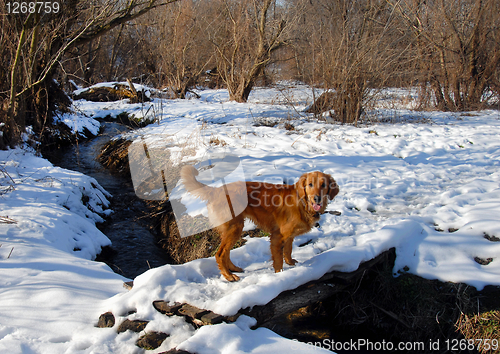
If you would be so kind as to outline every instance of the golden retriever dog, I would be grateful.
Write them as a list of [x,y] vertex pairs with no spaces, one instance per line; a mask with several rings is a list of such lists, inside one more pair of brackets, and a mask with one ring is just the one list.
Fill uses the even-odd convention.
[[[261,229],[270,235],[271,250],[273,265],[275,272],[280,272],[283,267],[283,259],[289,265],[295,265],[296,261],[291,257],[293,238],[307,232],[319,221],[320,216],[326,209],[328,200],[332,200],[339,192],[339,188],[336,182],[330,175],[320,172],[311,172],[303,174],[294,185],[275,184],[256,182],[232,182],[217,188],[207,186],[196,179],[198,172],[193,166],[184,166],[181,171],[181,179],[186,190],[192,195],[207,201],[207,207],[212,225],[216,225],[221,238],[221,243],[216,255],[216,260],[222,275],[229,281],[236,281],[240,278],[231,272],[243,272],[241,268],[234,265],[230,258],[230,251],[234,245],[241,237],[245,218],[249,219]],[[231,220],[221,223],[217,221],[218,215],[224,206],[229,203],[233,210],[244,210],[236,216],[233,211]],[[244,200],[249,204],[235,205],[241,198],[232,197],[242,193],[246,193]]]

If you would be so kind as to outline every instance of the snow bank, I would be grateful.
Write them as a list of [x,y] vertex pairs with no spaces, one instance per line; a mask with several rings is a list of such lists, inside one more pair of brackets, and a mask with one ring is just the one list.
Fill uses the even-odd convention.
[[106,264],[90,261],[100,252],[102,247],[110,244],[110,240],[95,227],[95,223],[103,221],[102,216],[110,212],[107,198],[109,194],[103,190],[95,180],[79,173],[52,166],[48,161],[20,149],[0,152],[0,216],[7,217],[10,223],[0,223],[0,351],[7,353],[61,353],[71,346],[85,348],[89,340],[73,340],[83,331],[90,334],[96,317],[94,302],[106,299],[122,290],[123,279],[112,272]]
[[[154,113],[157,123],[126,135],[131,139],[142,137],[146,143],[168,150],[175,162],[195,162],[215,150],[239,156],[248,180],[293,183],[304,171],[319,170],[332,174],[340,186],[340,193],[328,207],[328,211],[341,211],[341,216],[327,213],[322,216],[319,227],[295,239],[292,256],[300,262],[278,274],[273,273],[268,238],[249,238],[244,246],[231,252],[234,263],[244,269],[239,282],[229,283],[220,276],[214,258],[200,259],[181,265],[168,265],[148,271],[136,278],[131,292],[121,288],[124,279],[102,264],[91,261],[108,240],[94,225],[108,212],[107,194],[94,180],[78,173],[59,169],[30,153],[14,150],[0,152],[0,215],[16,223],[0,223],[0,351],[12,353],[141,353],[134,345],[140,334],[128,332],[116,334],[116,328],[125,318],[149,320],[145,331],[163,331],[171,335],[153,354],[177,347],[199,353],[280,353],[321,351],[316,348],[285,339],[266,329],[251,330],[254,319],[243,316],[236,323],[207,326],[196,331],[180,317],[166,317],[151,307],[154,300],[182,301],[223,314],[234,314],[241,308],[265,304],[282,291],[293,288],[333,270],[353,271],[363,262],[392,247],[396,248],[395,276],[407,271],[426,278],[466,283],[480,289],[489,284],[500,285],[500,243],[494,242],[500,235],[500,158],[500,114],[496,111],[472,112],[463,115],[439,112],[415,113],[402,108],[390,114],[399,117],[398,124],[379,124],[359,128],[306,121],[300,110],[312,101],[310,91],[299,86],[287,91],[281,88],[254,90],[248,104],[227,102],[227,92],[220,90],[201,91],[199,100],[158,100],[135,106],[122,102],[104,103],[74,102],[83,126],[93,118],[119,114],[125,110],[142,118]],[[118,320],[114,328],[98,329],[94,327],[99,314],[111,310]],[[393,121],[386,109],[381,105],[379,114]],[[297,102],[298,108],[292,110],[288,102]],[[294,129],[284,129],[284,123],[290,124]]]

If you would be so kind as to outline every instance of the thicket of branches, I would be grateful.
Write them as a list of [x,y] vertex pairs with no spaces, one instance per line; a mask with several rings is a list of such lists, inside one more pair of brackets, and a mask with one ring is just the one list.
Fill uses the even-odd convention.
[[72,80],[81,85],[89,85],[97,82],[130,79],[160,88],[169,88],[174,96],[184,98],[189,90],[198,85],[226,87],[232,100],[245,103],[254,85],[270,83],[274,80],[299,80],[311,85],[332,90],[327,103],[337,121],[353,124],[360,119],[377,89],[389,86],[419,86],[421,109],[460,110],[483,109],[500,91],[500,2],[496,0],[263,0],[73,0],[59,1],[59,12],[15,14],[8,13],[7,0],[0,0],[0,147],[17,144],[26,124],[41,136],[52,129],[52,118],[55,111],[64,109],[65,96],[62,88]]
[[[85,56],[92,60],[96,40],[99,46],[102,37],[114,29],[138,18],[150,11],[161,8],[175,0],[112,1],[108,0],[69,0],[48,2],[48,4],[58,3],[58,8],[41,6],[27,6],[30,2],[15,2],[0,0],[1,41],[2,67],[0,79],[0,95],[2,102],[0,147],[7,145],[13,146],[18,142],[26,125],[30,125],[36,133],[43,134],[51,130],[54,111],[58,109],[64,109],[64,103],[68,101],[60,86],[66,75],[65,62],[75,57],[82,62],[81,67],[83,74],[89,76],[90,68],[85,66]],[[16,15],[14,3],[21,3]],[[58,83],[54,80],[62,76]]]
[[434,100],[438,110],[463,110],[480,109],[493,93],[499,94],[500,44],[500,2],[496,0],[439,1],[413,1],[394,2],[392,6],[403,22],[405,32],[412,36],[412,54],[415,58],[415,76],[418,80],[424,97]]

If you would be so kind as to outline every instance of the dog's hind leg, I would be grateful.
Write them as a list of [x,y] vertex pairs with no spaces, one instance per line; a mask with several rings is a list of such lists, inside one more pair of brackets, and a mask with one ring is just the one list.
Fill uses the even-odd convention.
[[[216,260],[221,273],[228,281],[238,281],[239,277],[232,273],[230,269],[230,264],[229,254],[232,247],[229,241],[223,239],[219,248],[216,254]],[[225,237],[223,236],[221,235],[221,237]]]
[[235,266],[232,262],[230,258],[230,252],[235,243],[240,239],[243,227],[243,223],[235,223],[231,225],[225,224],[218,228],[221,235],[221,243],[219,249],[216,254],[216,260],[222,275],[229,281],[238,281],[239,277],[231,272],[242,272],[243,270],[239,267]]

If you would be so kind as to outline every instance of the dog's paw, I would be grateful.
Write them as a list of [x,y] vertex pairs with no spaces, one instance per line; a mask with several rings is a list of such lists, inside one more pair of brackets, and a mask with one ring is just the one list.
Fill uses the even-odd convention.
[[297,260],[293,259],[289,260],[285,260],[285,261],[288,265],[293,266],[297,264],[298,262]]
[[237,275],[230,273],[226,274],[223,274],[227,281],[228,280],[229,282],[233,282],[241,280],[240,279]]

